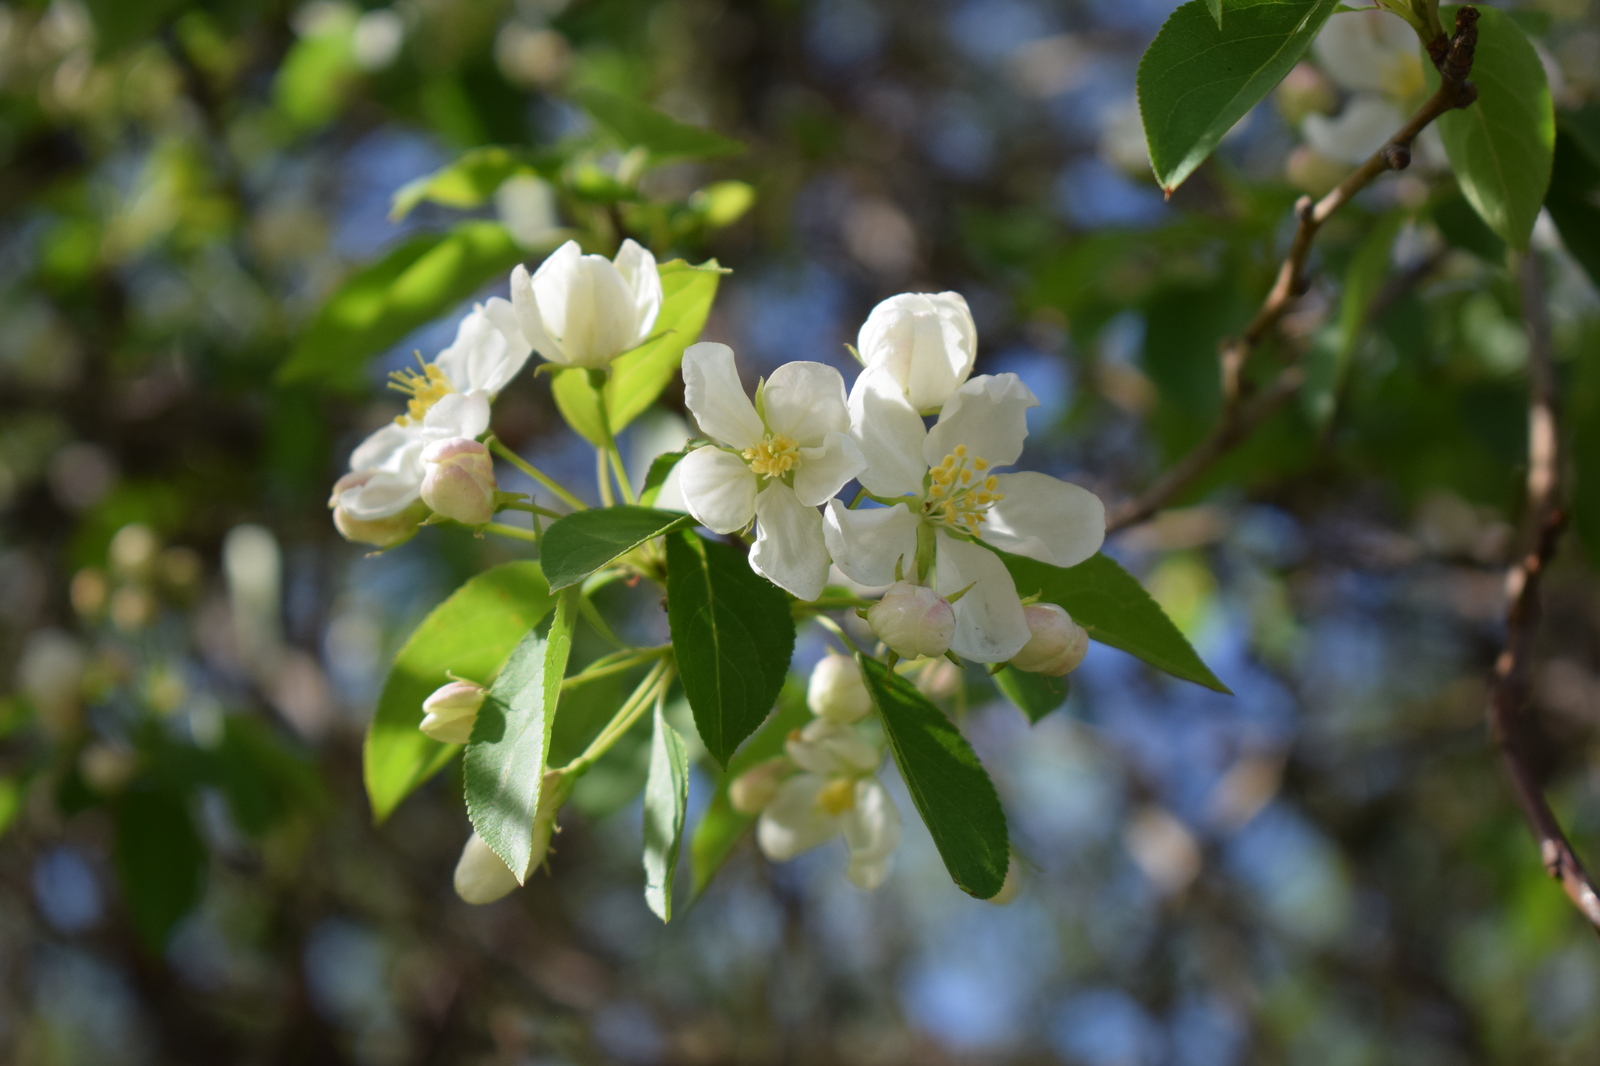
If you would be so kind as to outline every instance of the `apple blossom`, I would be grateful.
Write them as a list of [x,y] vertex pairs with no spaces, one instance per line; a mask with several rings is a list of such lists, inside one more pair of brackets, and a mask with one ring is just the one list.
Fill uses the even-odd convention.
[[913,407],[923,413],[939,409],[970,375],[976,356],[976,328],[966,301],[956,292],[933,294],[900,294],[877,304],[858,333],[858,353],[868,368],[884,367],[904,392]]
[[334,485],[328,504],[333,513],[333,520],[337,530],[346,540],[367,544],[380,548],[390,548],[411,539],[428,513],[428,506],[419,500],[412,500],[402,511],[372,519],[355,518],[343,503],[348,493],[353,495],[380,472],[367,469],[344,474]]
[[613,261],[597,254],[584,255],[576,241],[567,241],[551,254],[531,276],[521,263],[513,269],[510,282],[512,299],[521,329],[533,348],[550,363],[595,369],[607,368],[615,357],[642,344],[651,335],[664,297],[655,260],[651,253],[630,239],[623,241]]
[[1049,603],[1038,603],[1025,606],[1024,614],[1030,633],[1028,641],[1010,661],[1010,665],[1020,670],[1054,676],[1062,676],[1078,668],[1088,651],[1088,633],[1075,623],[1062,607]]
[[447,743],[464,744],[470,740],[472,729],[487,693],[483,687],[468,681],[452,681],[434,691],[423,703],[424,718],[419,725],[420,731],[436,740]]
[[956,617],[953,606],[930,588],[901,581],[893,584],[867,612],[867,620],[876,636],[899,656],[909,659],[943,656],[950,647],[956,625]]
[[421,457],[426,473],[420,490],[423,501],[436,513],[470,526],[480,526],[491,520],[496,510],[497,486],[491,456],[486,446],[472,439],[458,437],[435,442],[424,450]]
[[853,723],[865,717],[872,710],[872,702],[859,668],[854,659],[846,655],[830,654],[820,660],[813,669],[808,683],[807,704],[814,715],[844,724]]
[[1025,411],[1039,402],[1015,374],[987,375],[968,380],[949,400],[931,430],[883,369],[868,369],[860,375],[850,395],[852,431],[868,464],[858,479],[884,507],[852,509],[831,500],[824,520],[828,551],[841,571],[863,585],[882,585],[911,574],[951,600],[956,623],[949,649],[976,662],[1006,662],[1030,639],[1016,586],[1001,559],[978,542],[1061,567],[1076,565],[1097,552],[1106,534],[1103,502],[1083,488],[1037,472],[994,474],[994,470],[1017,462],[1027,433]]
[[780,755],[759,763],[737,776],[729,785],[728,797],[731,806],[738,813],[748,816],[758,815],[774,797],[782,780],[794,772],[795,766],[788,757]]
[[737,533],[757,521],[757,537],[749,556],[752,568],[802,600],[817,599],[825,586],[830,563],[817,506],[828,500],[866,466],[860,450],[847,432],[850,423],[842,377],[836,369],[815,362],[792,362],[779,367],[758,388],[756,404],[743,391],[730,347],[715,343],[699,343],[688,348],[682,361],[686,404],[704,433],[718,443],[691,451],[678,465],[679,484],[685,505],[698,522],[718,533]]

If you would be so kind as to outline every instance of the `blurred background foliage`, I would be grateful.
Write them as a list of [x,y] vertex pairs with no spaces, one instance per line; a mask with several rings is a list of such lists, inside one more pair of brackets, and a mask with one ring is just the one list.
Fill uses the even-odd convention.
[[[516,552],[446,528],[378,558],[337,539],[323,502],[353,443],[394,413],[376,386],[385,372],[446,344],[467,304],[571,235],[600,251],[631,234],[658,254],[731,266],[706,331],[759,371],[796,358],[848,364],[843,347],[874,302],[897,291],[960,290],[978,316],[981,372],[1021,371],[1044,402],[1030,417],[1029,463],[1123,499],[1202,436],[1220,406],[1216,343],[1246,320],[1271,282],[1299,191],[1325,184],[1328,166],[1299,141],[1304,114],[1338,109],[1338,89],[1308,61],[1168,203],[1150,180],[1132,96],[1136,60],[1172,7],[1170,0],[402,0],[389,7],[338,2],[57,0],[0,7],[0,678],[0,1057],[18,1063],[1064,1062],[1097,1065],[1592,1063],[1600,1053],[1600,950],[1541,867],[1485,743],[1482,679],[1499,635],[1502,573],[1524,468],[1526,335],[1503,248],[1437,167],[1387,177],[1327,227],[1284,342],[1305,349],[1312,381],[1178,509],[1112,540],[1237,696],[1170,682],[1097,644],[1062,711],[1031,728],[1013,708],[976,699],[966,725],[1005,798],[1027,874],[1015,902],[995,907],[956,892],[914,818],[890,884],[869,896],[842,880],[843,850],[769,867],[746,844],[702,900],[663,928],[638,892],[640,744],[585,780],[544,877],[487,909],[458,902],[449,875],[468,829],[452,770],[374,829],[360,784],[359,742],[389,659],[420,617],[468,574]],[[1534,752],[1580,850],[1600,848],[1600,600],[1588,553],[1600,552],[1600,496],[1582,478],[1600,458],[1600,307],[1582,234],[1599,172],[1600,16],[1584,0],[1527,0],[1511,12],[1538,43],[1563,117],[1551,211],[1537,230],[1577,458],[1577,531],[1556,563],[1535,676]],[[589,459],[531,373],[496,406],[498,435],[545,467],[584,481]],[[674,430],[670,414],[637,423],[624,443],[641,465]],[[665,623],[615,589],[645,629]],[[712,793],[696,778],[690,819]]]

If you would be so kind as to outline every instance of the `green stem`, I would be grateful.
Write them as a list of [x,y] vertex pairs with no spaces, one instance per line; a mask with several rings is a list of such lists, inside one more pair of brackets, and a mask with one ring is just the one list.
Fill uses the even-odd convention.
[[[604,440],[604,451],[615,474],[618,489],[627,505],[637,505],[637,499],[633,491],[612,430],[604,389],[607,373],[600,375],[590,373],[590,384],[595,394],[596,404]],[[603,482],[606,478],[606,473],[600,475]]]
[[672,669],[670,660],[663,658],[639,684],[611,721],[577,758],[561,769],[564,774],[582,774],[609,750],[655,700],[664,694],[672,681]]
[[501,523],[492,522],[486,524],[483,528],[485,532],[493,533],[510,538],[538,544],[541,539],[537,532]]
[[829,630],[852,652],[862,655],[861,650],[853,640],[837,622],[825,615],[816,615],[814,620]]
[[601,637],[607,642],[620,649],[629,648],[628,644],[619,638],[600,614],[587,594],[581,594],[578,600],[579,611]]
[[506,447],[492,435],[485,441],[492,451],[547,488],[575,510],[587,509],[587,505],[572,492]]
[[606,507],[614,506],[615,502],[610,480],[607,454],[608,450],[604,447],[596,448],[597,466],[596,474],[601,506]]
[[633,649],[608,655],[596,660],[582,671],[563,680],[562,692],[599,679],[632,669],[650,660],[663,657],[670,649],[670,645],[644,649]]
[[854,596],[837,596],[835,597],[825,597],[809,602],[796,602],[793,606],[793,612],[798,619],[821,611],[871,607],[874,601]]
[[563,513],[538,506],[531,503],[514,502],[502,504],[502,510],[515,510],[556,519],[566,517]]

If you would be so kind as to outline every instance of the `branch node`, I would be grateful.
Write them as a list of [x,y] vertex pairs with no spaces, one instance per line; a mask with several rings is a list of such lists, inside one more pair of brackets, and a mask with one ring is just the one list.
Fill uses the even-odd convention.
[[1391,170],[1400,171],[1404,170],[1410,165],[1412,157],[1408,146],[1400,143],[1390,143],[1383,150],[1385,160]]
[[1297,219],[1302,222],[1311,222],[1315,203],[1309,195],[1303,195],[1295,202],[1294,211]]

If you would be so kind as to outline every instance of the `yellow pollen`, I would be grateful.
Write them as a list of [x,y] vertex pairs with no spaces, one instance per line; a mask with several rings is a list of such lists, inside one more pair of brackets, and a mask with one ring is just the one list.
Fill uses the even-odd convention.
[[997,476],[991,475],[985,479],[983,487],[986,491],[993,492],[997,486]]
[[947,457],[946,465],[951,465],[954,460],[963,459],[967,456],[967,448],[963,443],[956,446],[951,455],[951,457]]
[[761,442],[743,451],[742,455],[754,473],[770,478],[782,476],[800,465],[799,447],[795,441],[783,435],[768,434]]
[[979,457],[974,459],[973,464],[974,469],[981,472],[987,469],[989,465],[986,459]]
[[930,520],[978,535],[980,527],[987,519],[987,511],[995,504],[1004,499],[1004,495],[996,491],[999,479],[993,474],[975,478],[992,465],[981,457],[968,457],[966,445],[959,445],[932,469],[927,500],[923,504],[923,514]]
[[454,391],[443,371],[435,364],[421,364],[421,371],[408,369],[391,373],[389,387],[409,396],[406,413],[396,418],[396,422],[401,425],[419,425],[429,409],[442,398]]
[[847,776],[834,779],[821,789],[817,796],[817,805],[832,816],[839,816],[855,807],[855,781]]

